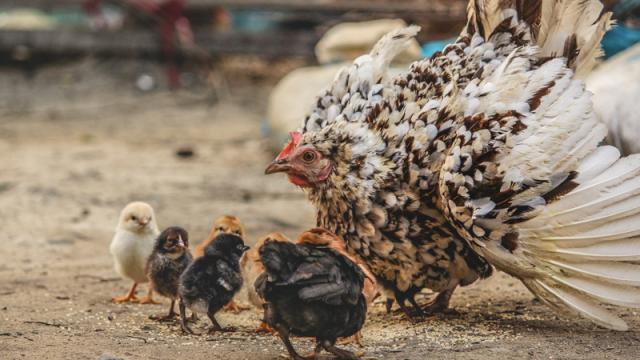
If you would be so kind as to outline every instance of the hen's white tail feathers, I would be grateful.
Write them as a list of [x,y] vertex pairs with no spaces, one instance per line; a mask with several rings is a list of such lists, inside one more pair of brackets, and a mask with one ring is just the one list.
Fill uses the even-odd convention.
[[599,303],[635,308],[640,308],[640,264],[632,262],[640,261],[640,155],[619,159],[619,153],[608,147],[600,147],[583,161],[578,168],[580,172],[576,178],[580,180],[580,185],[568,194],[545,207],[538,216],[518,225],[519,243],[523,249],[520,255],[525,257],[535,270],[527,276],[521,276],[526,286],[542,300],[563,311],[577,313],[605,327],[617,330],[627,330],[627,325]]
[[597,302],[569,288],[559,286],[536,280],[525,280],[525,285],[545,303],[560,312],[567,312],[582,316],[604,327],[615,330],[624,331],[628,330],[628,325],[621,319],[605,309]]
[[540,57],[567,57],[569,66],[576,72],[577,77],[585,76],[595,65],[597,58],[603,54],[599,44],[602,38],[611,25],[611,13],[602,13],[603,6],[600,0],[470,0],[468,7],[468,22],[463,34],[472,34],[478,31],[487,41],[495,29],[506,19],[515,16],[518,20],[526,23],[530,28],[530,34],[534,42],[541,50]]

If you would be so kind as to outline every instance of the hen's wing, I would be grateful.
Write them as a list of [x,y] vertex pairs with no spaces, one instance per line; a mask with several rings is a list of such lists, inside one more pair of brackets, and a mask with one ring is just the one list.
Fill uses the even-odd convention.
[[[640,209],[637,205],[640,195],[640,157],[619,158],[618,150],[607,146],[598,147],[607,130],[596,121],[589,93],[567,65],[573,65],[572,59],[541,57],[546,48],[524,46],[515,49],[491,75],[473,80],[448,103],[448,110],[458,115],[455,141],[447,150],[438,183],[441,209],[452,225],[496,267],[518,277],[541,299],[559,310],[577,313],[609,328],[625,330],[626,323],[597,304],[601,302],[640,308],[640,266],[626,262],[640,259]],[[599,1],[565,1],[565,7],[584,6],[598,8]],[[599,27],[609,19],[606,15],[594,24]],[[573,60],[580,71],[580,55]]]
[[389,63],[407,47],[409,42],[421,29],[417,26],[410,26],[402,29],[395,30],[385,35],[374,47],[370,53],[359,57],[349,66],[344,68],[338,73],[330,86],[318,96],[316,103],[303,123],[302,132],[319,130],[337,121],[358,122],[365,120],[364,112],[367,102],[371,95],[381,91],[389,79]]

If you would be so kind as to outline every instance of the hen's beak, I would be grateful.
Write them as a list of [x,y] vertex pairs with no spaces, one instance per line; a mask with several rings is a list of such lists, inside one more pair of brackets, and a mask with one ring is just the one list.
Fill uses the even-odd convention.
[[270,163],[265,170],[265,174],[271,174],[281,172],[288,172],[291,168],[291,166],[286,158],[282,158],[284,159],[277,159]]

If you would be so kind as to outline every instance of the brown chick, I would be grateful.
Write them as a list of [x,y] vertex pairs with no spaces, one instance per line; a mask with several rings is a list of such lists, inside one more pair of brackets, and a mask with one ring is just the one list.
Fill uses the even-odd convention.
[[[245,230],[243,225],[238,217],[229,215],[224,215],[214,221],[209,234],[206,239],[196,246],[193,253],[194,259],[203,256],[205,247],[209,244],[221,233],[227,233],[236,235],[244,239],[245,237]],[[224,310],[236,313],[249,309],[248,307],[238,304],[232,299],[228,304],[224,306]]]
[[[298,244],[312,244],[330,247],[349,259],[358,265],[365,275],[365,280],[362,292],[366,300],[368,309],[379,294],[379,290],[374,276],[363,262],[349,254],[346,250],[344,242],[339,236],[323,228],[314,228],[300,234],[297,241]],[[361,347],[363,346],[361,342],[362,338],[361,332],[359,332],[350,337],[342,339],[339,343],[344,345],[355,343]]]
[[225,233],[229,233],[237,235],[244,239],[245,235],[245,231],[244,227],[239,218],[234,216],[226,215],[219,218],[214,221],[211,229],[209,234],[206,239],[196,246],[193,253],[194,258],[197,258],[203,256],[205,247],[215,239],[218,234]]
[[[290,242],[290,239],[280,232],[273,232],[258,240],[251,248],[251,249],[244,253],[240,261],[240,265],[243,278],[247,288],[248,298],[251,304],[255,306],[259,311],[263,309],[264,300],[259,296],[255,289],[254,284],[258,276],[264,272],[264,267],[260,259],[259,251],[262,246],[267,240],[283,242]],[[263,320],[256,332],[259,333],[272,333],[274,332]]]

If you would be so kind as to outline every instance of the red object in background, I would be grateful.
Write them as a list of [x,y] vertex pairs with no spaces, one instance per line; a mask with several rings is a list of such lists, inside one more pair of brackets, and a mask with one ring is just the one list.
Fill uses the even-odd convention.
[[[158,22],[161,45],[163,55],[167,64],[166,70],[170,88],[179,88],[181,84],[178,70],[176,64],[176,56],[177,54],[175,41],[179,41],[181,44],[189,46],[193,45],[193,35],[189,21],[183,14],[187,0],[167,0],[163,1],[143,0],[122,0],[126,3],[137,10],[154,16]],[[100,16],[100,11],[99,6],[102,0],[87,0],[84,4],[85,11],[92,16]]]

